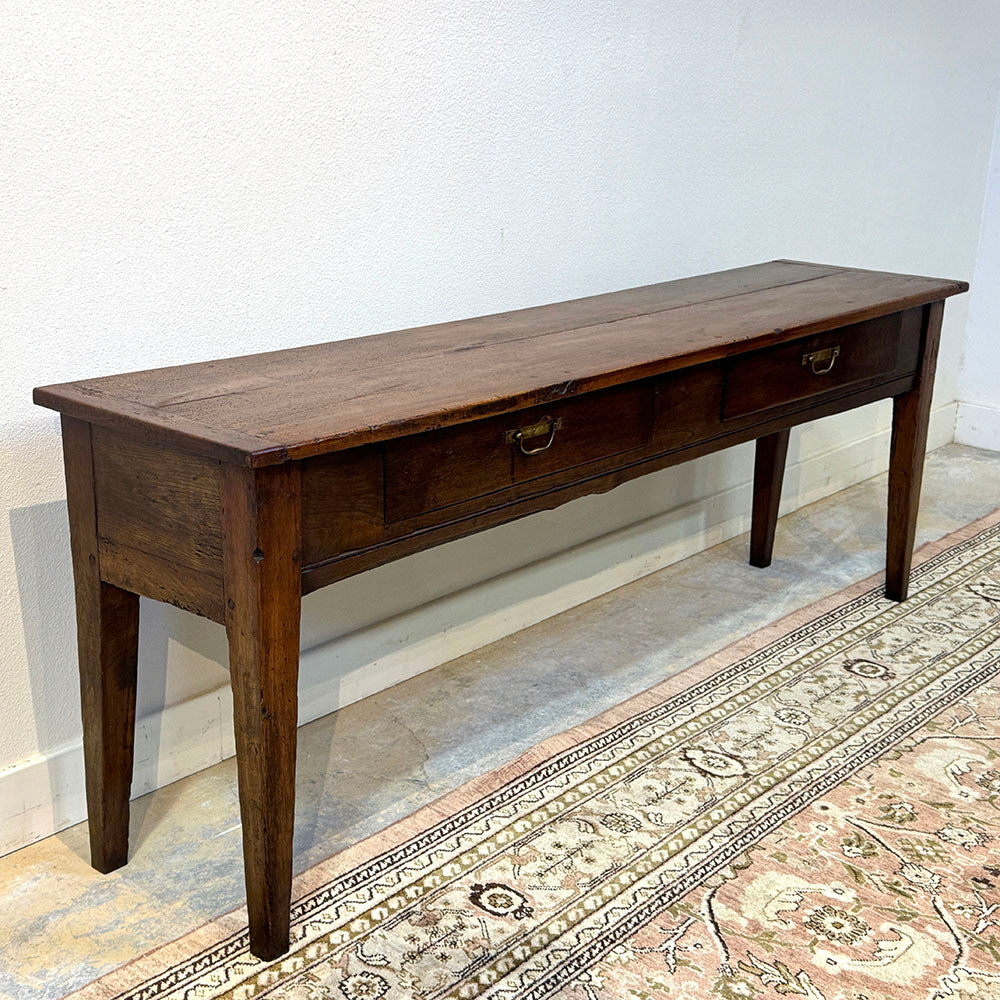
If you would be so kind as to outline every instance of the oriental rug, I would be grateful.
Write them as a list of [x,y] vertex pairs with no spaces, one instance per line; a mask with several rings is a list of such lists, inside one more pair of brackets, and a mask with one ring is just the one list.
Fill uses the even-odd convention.
[[486,997],[496,1000],[693,1000],[803,997],[812,1000],[922,1000],[1000,998],[1000,516],[994,515],[921,551],[909,600],[900,606],[885,599],[874,577],[763,630],[593,721],[552,740],[297,878],[291,952],[270,965],[248,955],[244,911],[231,913],[89,986],[78,997],[129,1000],[452,1000]]

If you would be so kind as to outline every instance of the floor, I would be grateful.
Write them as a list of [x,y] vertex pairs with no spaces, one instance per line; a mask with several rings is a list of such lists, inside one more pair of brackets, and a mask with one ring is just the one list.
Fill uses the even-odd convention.
[[[303,727],[299,732],[295,853],[295,870],[301,870],[538,743],[602,711],[699,660],[730,641],[881,568],[886,480],[882,475],[780,519],[771,569],[755,570],[746,565],[746,536],[734,539]],[[234,759],[230,759],[133,802],[130,864],[112,875],[100,876],[89,867],[85,824],[80,825],[0,859],[0,999],[57,998],[143,952],[169,940],[242,902],[242,860]],[[1000,454],[951,445],[928,456],[917,541],[936,539],[1000,506]]]

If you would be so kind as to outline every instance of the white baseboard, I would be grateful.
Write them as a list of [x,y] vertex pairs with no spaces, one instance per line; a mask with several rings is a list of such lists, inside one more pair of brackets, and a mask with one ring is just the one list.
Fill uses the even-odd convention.
[[957,405],[955,439],[957,443],[1000,452],[1000,407],[996,407],[959,401]]
[[[300,690],[300,723],[305,723],[637,579],[748,530],[752,483],[748,480],[697,501],[654,516],[350,634],[302,651],[302,675],[325,678]],[[171,706],[137,723],[133,798],[233,756],[232,698],[227,686]],[[82,743],[75,741],[26,759],[0,773],[0,856],[86,819]],[[786,513],[887,470],[889,429],[882,428],[867,436],[787,466],[781,513]],[[952,441],[957,405],[949,402],[931,413],[928,451]],[[400,643],[398,636],[423,637]]]

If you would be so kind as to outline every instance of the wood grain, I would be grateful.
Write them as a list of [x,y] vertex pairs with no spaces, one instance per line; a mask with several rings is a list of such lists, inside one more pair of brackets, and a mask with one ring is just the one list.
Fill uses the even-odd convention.
[[222,529],[219,462],[190,452],[171,449],[131,434],[102,427],[93,427],[92,440],[99,547],[102,579],[126,590],[169,603],[222,623],[225,619],[223,602]]
[[244,854],[251,953],[263,959],[274,959],[288,948],[292,864],[300,613],[300,465],[291,463],[262,471],[225,465],[222,475],[222,505],[225,528],[224,560],[226,607]]
[[[289,935],[301,594],[413,552],[619,485],[633,478],[748,440],[757,439],[750,562],[761,567],[770,562],[789,432],[798,423],[894,397],[887,549],[887,594],[905,599],[944,296],[965,290],[965,283],[778,260],[771,263],[479,319],[242,358],[40,388],[35,401],[61,409],[77,610],[89,816],[94,865],[108,871],[127,859],[140,592],[226,623],[229,641],[251,948],[254,955],[271,960],[287,950]],[[560,420],[551,448],[529,456],[505,438],[508,430]],[[834,345],[842,349],[835,368],[819,376],[802,367],[802,353]],[[536,428],[526,444],[549,438]]]
[[[727,362],[723,417],[730,419],[867,382],[880,381],[915,371],[920,341],[920,309],[914,309],[772,347],[740,355]],[[839,352],[828,372],[816,375],[803,361],[804,355],[833,348]]]
[[[649,445],[652,436],[655,392],[651,379],[625,386],[577,396],[571,399],[389,442],[385,447],[386,483],[386,521],[399,521],[534,480]],[[555,421],[560,421],[548,447],[536,454],[523,454],[517,444],[507,440],[509,432]],[[544,446],[547,434],[524,442],[529,449]]]
[[90,424],[63,416],[62,435],[75,591],[86,789],[92,865],[100,872],[109,872],[126,864],[128,854],[129,797],[133,771],[138,639],[138,596],[102,581],[99,558]]
[[144,552],[156,558],[221,577],[222,563],[222,527],[218,462],[186,451],[167,448],[128,434],[96,426],[93,436],[97,508],[102,542]]
[[383,539],[385,531],[383,449],[381,445],[373,445],[306,459],[301,464],[303,566],[322,561],[335,553],[368,546]]
[[107,582],[144,597],[170,604],[221,624],[225,624],[225,611],[222,574],[197,570],[183,564],[108,540],[101,540],[99,552],[102,578]]
[[35,402],[75,415],[227,461],[262,466],[384,440],[531,406],[822,332],[924,304],[966,290],[966,282],[775,261],[771,263],[494,316],[259,355],[37,388]]
[[541,511],[552,509],[579,497],[609,491],[628,481],[797,424],[894,396],[910,387],[914,381],[912,375],[841,397],[822,400],[807,408],[767,413],[764,420],[744,426],[734,425],[724,435],[703,439],[664,454],[637,454],[624,464],[615,466],[613,459],[587,468],[585,476],[555,476],[491,496],[487,502],[478,501],[387,527],[382,540],[360,549],[332,554],[325,560],[305,566],[302,583],[303,593],[308,593],[329,584],[418,551]]

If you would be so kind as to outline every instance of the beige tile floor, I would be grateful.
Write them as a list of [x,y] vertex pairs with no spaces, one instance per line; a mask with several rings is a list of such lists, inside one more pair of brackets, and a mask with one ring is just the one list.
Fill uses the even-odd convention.
[[[883,475],[780,519],[773,567],[763,572],[745,564],[746,537],[725,543],[301,728],[298,739],[295,866],[298,871],[410,812],[470,778],[498,766],[547,737],[575,725],[697,661],[728,642],[881,568],[886,482]],[[90,868],[84,824],[0,859],[0,997],[30,1000],[60,997],[98,975],[242,902],[241,846],[234,760],[228,760],[133,802],[130,864],[112,875],[101,876]],[[934,539],[1000,507],[1000,454],[950,445],[928,456],[918,542]]]

